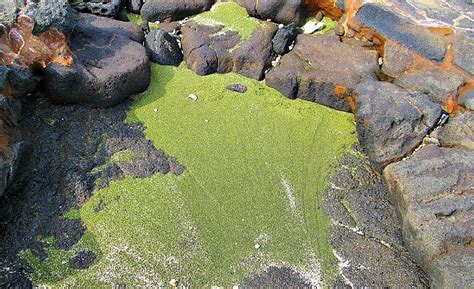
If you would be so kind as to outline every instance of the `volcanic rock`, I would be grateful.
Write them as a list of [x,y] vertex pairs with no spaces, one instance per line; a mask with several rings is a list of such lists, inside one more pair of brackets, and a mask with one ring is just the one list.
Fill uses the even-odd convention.
[[285,53],[289,52],[289,47],[297,37],[299,30],[296,24],[294,23],[289,23],[291,24],[279,28],[274,37],[272,41],[273,47],[273,51],[278,54],[281,55],[285,54]]
[[87,14],[80,14],[70,38],[70,48],[75,56],[73,65],[67,66],[54,63],[49,64],[45,71],[45,83],[49,98],[55,102],[68,103],[78,103],[92,106],[105,107],[116,104],[131,95],[145,91],[150,81],[150,66],[145,48],[140,44],[143,40],[143,34],[139,27],[133,24]]
[[267,85],[276,89],[290,99],[298,98],[318,103],[336,109],[344,111],[350,111],[350,105],[348,99],[351,95],[354,88],[365,79],[375,80],[379,68],[378,61],[378,52],[362,48],[361,43],[355,41],[351,44],[341,43],[336,35],[309,35],[299,34],[293,50],[281,58],[279,65],[269,71],[266,77]]
[[141,16],[144,22],[151,22],[169,20],[171,21],[184,19],[186,17],[198,14],[205,11],[209,10],[215,1],[213,0],[147,0],[143,5],[140,11]]
[[145,45],[149,52],[151,61],[163,65],[172,65],[177,66],[183,61],[183,56],[177,39],[166,32],[161,30],[152,30],[146,35]]
[[474,113],[466,112],[461,115],[450,119],[449,121],[444,127],[441,134],[440,142],[442,146],[447,147],[463,147],[469,149],[474,150]]
[[270,19],[275,22],[279,23],[288,24],[293,22],[299,25],[303,25],[307,15],[307,11],[305,5],[304,0],[294,0],[290,1],[284,0],[267,0],[263,1],[253,0],[237,0],[237,3],[243,7],[245,7],[249,15],[265,20]]

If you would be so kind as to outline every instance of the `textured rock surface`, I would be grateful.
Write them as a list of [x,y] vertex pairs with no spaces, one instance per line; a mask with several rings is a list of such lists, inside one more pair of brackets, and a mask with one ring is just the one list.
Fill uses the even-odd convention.
[[374,3],[366,3],[358,11],[355,17],[357,21],[365,26],[374,30],[384,36],[398,42],[429,59],[440,61],[444,59],[446,50],[444,41],[438,36],[425,27],[418,24],[409,18],[405,18],[386,5]]
[[282,57],[280,63],[266,75],[266,84],[276,89],[289,98],[293,99],[298,98],[319,103],[336,109],[346,111],[350,110],[349,98],[357,84],[366,79],[376,79],[376,74],[379,69],[377,61],[378,52],[361,48],[363,44],[356,41],[350,44],[340,42],[338,37],[333,35],[314,36],[301,34],[297,37],[295,45],[292,51]]
[[430,277],[431,285],[435,288],[471,288],[474,284],[474,279],[472,274],[472,265],[474,261],[474,252],[472,248],[474,208],[474,172],[473,168],[474,154],[472,150],[441,148],[434,145],[428,145],[409,159],[387,166],[384,173],[389,185],[397,200],[403,221],[403,232],[414,257],[421,263]]
[[152,30],[146,35],[145,46],[149,52],[151,61],[163,65],[172,65],[177,66],[183,61],[183,56],[180,48],[177,39],[166,32],[161,30]]
[[474,55],[474,33],[469,34],[461,31],[457,31],[456,34],[453,45],[453,58],[454,56],[453,62],[458,66],[467,71],[472,75],[474,75],[474,57],[471,56]]
[[106,17],[119,18],[121,10],[122,10],[123,0],[80,0],[73,3],[72,7],[81,12],[86,13],[91,13],[95,15]]
[[289,47],[293,42],[296,38],[299,32],[298,29],[297,25],[294,23],[289,23],[291,24],[279,28],[272,41],[273,47],[273,51],[278,54],[281,55],[285,54],[285,53],[289,52]]
[[67,34],[69,33],[72,27],[74,20],[75,14],[69,5],[67,0],[43,0],[29,6],[26,14],[32,17],[35,21],[35,26],[33,32],[36,34],[42,33],[51,28],[55,28],[64,33]]
[[265,24],[256,30],[248,40],[240,44],[240,34],[231,30],[223,32],[223,26],[210,27],[191,22],[182,27],[182,43],[184,58],[189,68],[201,75],[205,75],[217,72],[218,73],[236,72],[251,78],[261,80],[264,76],[265,70],[269,68],[275,56],[272,49],[272,40],[277,30],[277,26],[273,24]]
[[127,7],[130,12],[137,13],[137,14],[141,12],[140,11],[143,5],[143,0],[127,0]]
[[306,18],[307,12],[303,0],[290,0],[292,1],[282,0],[237,0],[237,3],[246,8],[247,12],[252,16],[265,20],[270,19],[275,22],[280,23],[288,24],[293,22],[299,25],[303,25]]
[[469,149],[474,150],[474,113],[466,112],[459,116],[450,119],[449,122],[445,125],[441,134],[440,142],[442,146],[447,147],[463,147]]
[[86,14],[81,14],[71,36],[70,45],[75,56],[74,63],[69,67],[56,64],[49,64],[45,71],[45,82],[48,92],[48,97],[56,102],[71,103],[78,103],[102,107],[117,104],[130,95],[142,92],[147,89],[150,79],[150,67],[145,48],[140,43],[144,38],[138,26],[132,24]]
[[387,165],[392,162],[400,160],[407,154],[411,152],[418,146],[429,131],[437,124],[442,112],[441,107],[431,102],[425,94],[410,95],[407,91],[393,84],[385,82],[368,81],[358,85],[355,91],[356,95],[355,113],[357,124],[357,131],[359,139],[375,168],[380,171]]
[[213,4],[214,4],[215,0],[149,0],[144,3],[140,12],[142,17],[145,22],[151,22],[168,20],[172,21],[176,20],[180,20],[188,16],[195,15],[210,9]]

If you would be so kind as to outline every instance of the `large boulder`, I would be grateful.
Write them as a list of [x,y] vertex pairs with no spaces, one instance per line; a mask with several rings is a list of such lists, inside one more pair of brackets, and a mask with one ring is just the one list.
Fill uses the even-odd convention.
[[270,19],[275,22],[279,23],[288,24],[293,22],[299,25],[304,24],[307,14],[306,6],[303,0],[237,0],[237,3],[246,8],[247,12],[252,16],[265,20]]
[[423,266],[429,277],[433,288],[472,288],[474,284],[474,278],[472,272],[472,265],[474,261],[474,252],[472,246],[472,241],[474,237],[473,223],[474,215],[474,196],[473,192],[474,184],[474,150],[442,148],[433,145],[428,145],[406,160],[391,164],[384,170],[384,175],[395,198],[402,216],[403,235],[416,260]]
[[145,49],[141,44],[143,40],[143,34],[139,27],[133,24],[87,14],[80,14],[70,38],[70,47],[74,55],[74,63],[69,66],[53,63],[49,64],[45,71],[45,83],[49,98],[55,102],[68,103],[77,103],[100,107],[105,107],[117,104],[129,96],[146,90],[150,81],[150,67],[148,57]]
[[183,58],[182,52],[177,39],[173,36],[166,32],[161,30],[151,30],[146,37],[145,45],[148,50],[150,55],[150,59],[154,62],[163,65],[171,65],[178,66],[182,62]]
[[338,110],[347,111],[351,110],[349,99],[357,85],[365,79],[375,80],[379,69],[377,52],[363,48],[361,43],[354,40],[351,44],[340,42],[338,37],[334,35],[320,35],[322,36],[299,34],[296,40],[293,50],[283,56],[279,64],[268,72],[266,80],[267,85],[276,89],[290,99],[298,98],[318,103]]
[[79,0],[74,2],[75,3],[71,6],[75,9],[83,13],[91,13],[95,15],[114,18],[119,19],[121,15],[123,0]]
[[221,73],[236,72],[251,78],[260,80],[263,79],[265,70],[271,67],[271,62],[277,56],[273,53],[272,46],[272,40],[277,30],[277,26],[270,23],[265,23],[259,28],[255,30],[248,40],[241,43],[241,36],[236,31],[228,30],[226,31],[222,25],[216,26],[208,26],[193,22],[190,22],[181,28],[182,34],[182,43],[184,58],[189,68],[201,75],[205,75],[215,73]]
[[421,55],[432,60],[441,61],[445,58],[446,49],[445,44],[442,39],[427,28],[418,24],[409,18],[402,16],[392,8],[386,5],[377,3],[366,3],[357,11],[355,18],[357,21],[368,28],[372,29],[386,38],[391,39],[403,45]]
[[140,14],[144,22],[151,22],[168,20],[171,21],[180,20],[186,17],[198,14],[205,11],[209,10],[215,1],[213,0],[147,0],[143,5],[140,11]]
[[374,81],[367,81],[358,85],[355,91],[355,112],[359,139],[374,166],[378,171],[382,171],[385,166],[401,159],[418,147],[429,131],[436,125],[442,114],[442,110],[440,106],[430,101],[426,94],[411,94],[407,91],[391,83]]

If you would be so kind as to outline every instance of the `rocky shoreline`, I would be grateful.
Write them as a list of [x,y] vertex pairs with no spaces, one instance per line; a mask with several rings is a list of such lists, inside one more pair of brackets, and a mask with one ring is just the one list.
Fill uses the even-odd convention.
[[[474,252],[472,248],[474,117],[474,37],[473,4],[461,1],[427,4],[422,1],[374,3],[370,1],[257,1],[215,2],[210,0],[124,1],[41,1],[37,3],[8,0],[3,5],[0,46],[0,105],[1,121],[0,142],[2,154],[0,190],[3,264],[0,286],[31,286],[27,277],[29,269],[15,256],[24,248],[32,246],[41,257],[43,244],[31,240],[38,235],[56,235],[59,243],[65,231],[72,244],[78,242],[82,225],[58,220],[70,208],[79,207],[90,197],[95,187],[107,187],[110,181],[131,176],[136,178],[149,177],[156,173],[181,175],[186,166],[145,139],[142,126],[130,127],[124,122],[130,102],[127,98],[148,90],[152,75],[150,63],[179,66],[183,60],[189,69],[200,75],[236,73],[265,83],[288,98],[314,102],[336,110],[353,113],[360,145],[342,159],[342,165],[329,180],[330,187],[324,194],[324,209],[332,221],[330,242],[339,261],[340,274],[332,286],[417,287],[471,287],[474,283],[471,275]],[[241,286],[255,287],[263,279],[263,286],[275,285],[287,278],[304,287],[305,281],[284,270],[270,269],[264,275],[246,280]],[[145,155],[131,161],[107,162],[116,152],[135,149]],[[105,165],[104,175],[91,174],[94,169]],[[111,137],[101,145],[101,134]],[[304,33],[313,24],[314,33]],[[332,24],[336,29],[325,31]],[[385,256],[377,261],[377,254]],[[48,219],[55,220],[46,226]]]

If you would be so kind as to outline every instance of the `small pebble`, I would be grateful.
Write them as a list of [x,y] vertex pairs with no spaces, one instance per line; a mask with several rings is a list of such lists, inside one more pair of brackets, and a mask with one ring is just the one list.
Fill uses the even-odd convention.
[[195,101],[199,98],[194,94],[189,94],[188,97],[189,98],[193,101]]
[[257,243],[257,245],[256,243],[254,247],[256,248],[254,249],[258,249],[262,246],[261,245]]
[[324,15],[322,11],[318,11],[315,17],[316,22],[317,21],[319,21],[323,20]]
[[169,282],[169,284],[173,287],[177,287],[178,285],[178,281],[175,279],[171,279]]
[[156,108],[154,108],[154,112],[158,112],[158,109]]
[[383,65],[383,58],[381,57],[379,57],[378,62],[379,66]]
[[337,26],[335,30],[335,34],[339,36],[343,36],[345,33],[345,31],[344,27],[340,24],[338,25]]

